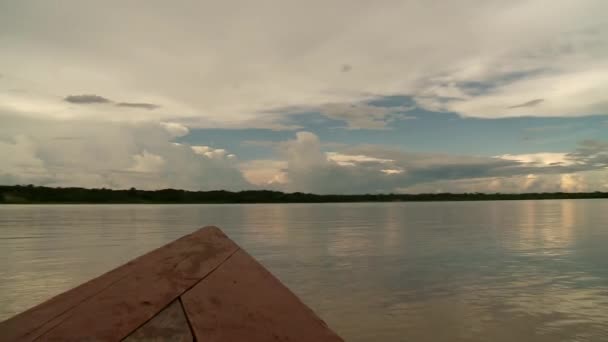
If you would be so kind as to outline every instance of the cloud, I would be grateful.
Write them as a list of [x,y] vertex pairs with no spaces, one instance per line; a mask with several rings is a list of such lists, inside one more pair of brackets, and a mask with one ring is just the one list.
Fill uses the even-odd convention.
[[526,107],[533,107],[543,102],[545,100],[543,99],[534,99],[520,104],[508,107],[510,109]]
[[320,107],[320,113],[327,117],[335,120],[344,121],[347,125],[347,129],[386,129],[388,123],[398,119],[412,119],[402,114],[415,108],[412,106],[403,106],[387,107],[370,105],[365,103],[350,104],[344,103],[335,103],[333,104],[327,104]]
[[399,191],[403,192],[470,191],[497,192],[553,191],[585,191],[602,188],[608,176],[606,169],[608,165],[608,149],[604,142],[592,141],[583,142],[574,153],[547,153],[512,155],[504,155],[497,157],[467,156],[433,153],[418,153],[406,152],[373,145],[348,147],[339,152],[323,152],[321,148],[322,144],[317,136],[309,132],[299,132],[294,140],[283,143],[283,155],[288,165],[284,169],[286,181],[284,188],[293,191],[309,191],[321,193],[370,193]]
[[279,190],[324,193],[349,193],[465,191],[502,192],[545,191],[584,191],[605,190],[608,183],[608,142],[600,140],[583,140],[574,151],[561,153],[509,154],[492,157],[412,152],[376,145],[339,145],[325,143],[312,132],[297,132],[294,138],[274,145],[277,154],[262,160],[241,160],[224,148],[175,142],[174,138],[185,131],[179,124],[142,122],[128,123],[99,121],[93,125],[87,120],[69,122],[3,115],[0,134],[0,184],[37,184],[55,186],[73,186],[156,189],[169,187],[196,190],[226,189],[235,190],[266,188]]
[[[102,96],[90,94],[85,94],[81,95],[70,95],[65,97],[63,101],[75,104],[103,104],[114,103],[114,101]],[[119,102],[114,105],[118,107],[134,108],[150,110],[158,109],[160,106],[155,104],[149,103],[127,102]]]
[[222,159],[224,158],[233,159],[237,157],[233,154],[229,154],[225,149],[215,149],[211,147],[207,146],[191,146],[191,148],[196,154],[204,156],[208,158],[215,159]]
[[[88,121],[61,121],[3,116],[0,134],[0,184],[34,184],[54,186],[74,186],[120,188],[136,187],[145,189],[178,188],[194,190],[215,190],[220,189],[241,190],[255,187],[245,180],[235,160],[227,154],[225,158],[210,158],[202,157],[194,152],[188,144],[173,144],[174,135],[157,123],[114,123],[100,121],[93,125]],[[79,139],[56,139],[68,136],[77,131]]]
[[341,68],[341,72],[348,72],[352,70],[352,66],[348,64],[343,64]]
[[85,94],[81,95],[71,95],[64,97],[64,101],[71,103],[78,104],[98,104],[109,103],[113,102],[104,97],[98,95],[88,94]]
[[394,162],[394,160],[377,158],[364,155],[353,155],[343,154],[335,152],[327,152],[326,155],[328,160],[332,161],[336,163],[341,166],[355,166],[364,163],[372,163],[389,164]]
[[287,183],[288,181],[286,170],[287,166],[287,162],[280,160],[252,160],[241,163],[239,167],[246,179],[251,183],[264,188],[277,189],[281,189],[283,185]]
[[573,160],[569,158],[569,153],[534,153],[532,154],[506,154],[497,156],[497,158],[508,160],[512,160],[517,161],[534,166],[541,167],[556,165],[570,165],[575,164]]
[[36,148],[35,144],[27,135],[18,134],[4,141],[0,140],[0,155],[2,155],[0,167],[0,184],[14,184],[19,183],[24,184],[44,182],[48,175],[48,170],[45,168],[44,163],[36,154]]
[[139,103],[125,102],[121,102],[116,104],[116,106],[122,107],[135,108],[139,108],[143,109],[152,110],[160,108],[160,106],[155,104],[147,103]]
[[186,126],[179,123],[171,122],[161,122],[160,125],[169,133],[174,137],[179,137],[187,135],[189,133],[189,129]]
[[148,150],[143,150],[142,154],[137,154],[133,156],[134,165],[127,170],[131,171],[147,173],[157,173],[163,170],[164,166],[166,162],[162,156],[156,155],[147,151]]
[[[292,107],[319,107],[329,103],[360,103],[379,96],[410,95],[424,108],[486,118],[518,116],[576,116],[608,112],[605,96],[608,91],[608,25],[602,13],[608,12],[608,3],[603,0],[555,0],[505,1],[500,0],[447,2],[435,1],[429,6],[417,1],[398,1],[384,0],[353,5],[351,1],[337,0],[330,5],[320,0],[302,2],[270,1],[268,6],[260,6],[249,1],[213,3],[190,0],[170,10],[160,1],[134,1],[118,10],[101,2],[93,4],[69,1],[70,6],[54,7],[44,2],[17,1],[10,4],[10,10],[0,12],[4,68],[20,78],[10,78],[11,88],[28,89],[28,95],[0,100],[15,110],[14,114],[51,118],[71,118],[113,121],[130,121],[134,118],[118,110],[116,106],[90,106],[85,115],[69,101],[49,107],[49,101],[83,88],[113,99],[146,99],[124,103],[162,103],[162,109],[136,116],[138,120],[188,121],[189,127],[250,127],[254,124],[278,128],[289,113],[277,115],[273,110]],[[345,118],[351,128],[362,127],[382,128],[384,120],[371,114],[372,120]],[[523,98],[546,100],[533,107],[508,108]]]
[[579,145],[575,151],[568,154],[568,158],[572,159],[579,165],[592,165],[596,167],[608,167],[608,141],[594,140],[583,140]]

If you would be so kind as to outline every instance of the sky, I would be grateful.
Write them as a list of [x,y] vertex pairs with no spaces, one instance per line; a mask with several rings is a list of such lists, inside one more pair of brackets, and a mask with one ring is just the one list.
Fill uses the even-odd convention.
[[373,193],[608,191],[608,14],[608,0],[437,0],[319,1],[266,0],[254,1],[142,1],[33,0],[0,2],[0,184],[25,184],[140,189],[237,190],[262,189],[340,194]]

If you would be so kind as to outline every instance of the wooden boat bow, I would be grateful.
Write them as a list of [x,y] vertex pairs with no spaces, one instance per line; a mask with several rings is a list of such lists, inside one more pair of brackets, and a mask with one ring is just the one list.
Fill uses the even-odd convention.
[[119,267],[0,323],[0,341],[219,341],[343,341],[314,312],[267,270],[216,227],[205,227],[135,259]]

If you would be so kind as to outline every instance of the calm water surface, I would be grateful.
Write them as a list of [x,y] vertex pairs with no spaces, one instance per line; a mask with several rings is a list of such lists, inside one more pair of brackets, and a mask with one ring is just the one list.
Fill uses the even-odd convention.
[[241,205],[100,205],[0,206],[0,320],[4,319],[204,225],[217,225],[266,266],[328,322],[330,326],[349,341],[608,341],[608,200],[603,200],[555,201],[405,203]]

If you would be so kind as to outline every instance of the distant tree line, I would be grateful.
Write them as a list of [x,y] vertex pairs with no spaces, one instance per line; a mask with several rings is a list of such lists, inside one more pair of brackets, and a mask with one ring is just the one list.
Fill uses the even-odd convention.
[[0,203],[11,204],[46,203],[317,203],[340,202],[373,202],[418,201],[470,201],[493,200],[527,200],[608,198],[608,192],[568,193],[561,192],[551,193],[523,193],[517,194],[489,193],[440,193],[418,194],[369,194],[347,195],[322,195],[296,192],[292,193],[285,193],[277,191],[259,190],[254,190],[235,192],[221,190],[213,191],[191,191],[172,189],[168,189],[149,191],[132,188],[127,190],[97,189],[90,189],[74,187],[63,188],[26,185],[0,186]]

